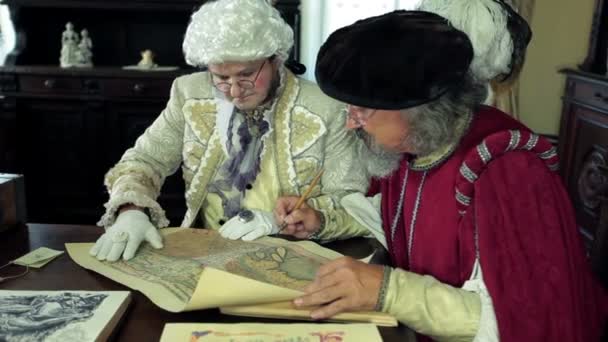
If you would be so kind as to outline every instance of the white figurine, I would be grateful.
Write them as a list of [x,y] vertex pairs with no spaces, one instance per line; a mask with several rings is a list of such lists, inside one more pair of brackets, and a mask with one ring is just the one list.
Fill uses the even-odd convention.
[[137,64],[138,68],[143,69],[150,69],[155,68],[158,66],[157,65],[154,61],[154,55],[153,51],[146,49],[148,50],[141,51],[141,55],[142,59]]
[[78,44],[77,59],[77,65],[75,66],[82,67],[93,67],[92,60],[93,55],[91,50],[93,46],[91,38],[90,38],[87,29],[82,29],[81,34],[80,43]]
[[77,54],[79,39],[78,33],[74,32],[74,25],[69,21],[66,25],[66,30],[62,34],[62,45],[60,59],[60,67],[65,68],[74,66],[78,63],[77,58]]

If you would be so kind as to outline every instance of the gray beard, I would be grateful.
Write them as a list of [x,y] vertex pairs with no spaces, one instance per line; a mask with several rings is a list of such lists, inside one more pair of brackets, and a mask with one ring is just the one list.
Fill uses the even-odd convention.
[[363,130],[359,128],[356,133],[363,143],[359,143],[358,156],[363,163],[369,175],[378,178],[384,178],[390,175],[399,168],[401,159],[402,160],[404,153],[387,150],[375,142],[374,138]]

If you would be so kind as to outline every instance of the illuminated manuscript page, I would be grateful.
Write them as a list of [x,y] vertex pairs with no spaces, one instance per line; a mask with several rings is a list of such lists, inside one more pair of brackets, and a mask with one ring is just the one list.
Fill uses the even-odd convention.
[[382,340],[376,327],[370,324],[250,324],[217,324],[195,323],[178,323],[174,324],[166,324],[161,337],[161,342],[186,341],[196,342],[200,341],[221,342],[235,341],[268,342],[283,342],[300,341],[304,342],[331,341],[356,342],[360,341],[373,342],[381,342]]

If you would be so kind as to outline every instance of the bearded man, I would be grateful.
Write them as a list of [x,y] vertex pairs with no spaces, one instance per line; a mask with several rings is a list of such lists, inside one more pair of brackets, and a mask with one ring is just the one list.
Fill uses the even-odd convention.
[[[437,14],[420,11],[397,11],[362,20],[334,32],[320,48],[316,68],[317,81],[325,94],[349,104],[348,130],[357,130],[367,144],[360,145],[360,159],[366,162],[368,171],[375,176],[367,196],[381,195],[368,202],[362,195],[349,195],[352,217],[375,233],[387,247],[394,267],[370,265],[346,257],[323,265],[303,296],[294,300],[296,306],[322,305],[310,313],[313,319],[323,319],[344,311],[374,309],[390,313],[418,333],[417,340],[476,341],[598,341],[601,323],[605,318],[605,294],[591,274],[577,230],[573,210],[556,169],[558,165],[556,151],[551,144],[503,112],[482,104],[487,96],[488,78],[481,77],[478,66],[488,67],[487,63],[472,63],[477,56],[468,35]],[[505,75],[518,68],[523,45],[511,42]],[[528,25],[512,11],[505,11],[508,29],[530,34]],[[294,198],[280,199],[287,208]],[[296,223],[306,227],[310,224],[302,219]]]

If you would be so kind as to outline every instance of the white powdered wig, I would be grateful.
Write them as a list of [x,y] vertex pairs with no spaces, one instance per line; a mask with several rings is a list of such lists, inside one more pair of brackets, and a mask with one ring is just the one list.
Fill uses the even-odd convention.
[[510,70],[513,48],[513,41],[507,27],[508,13],[496,0],[423,0],[420,4],[418,9],[424,11],[435,13],[447,19],[452,26],[468,35],[474,50],[474,56],[471,66],[471,73],[476,80],[486,82],[501,74],[508,74]]
[[254,61],[275,55],[282,60],[286,60],[294,41],[292,28],[284,21],[277,10],[266,0],[219,0],[205,3],[192,16],[186,32],[183,44],[184,55],[187,63],[193,66],[204,66],[217,63]]

